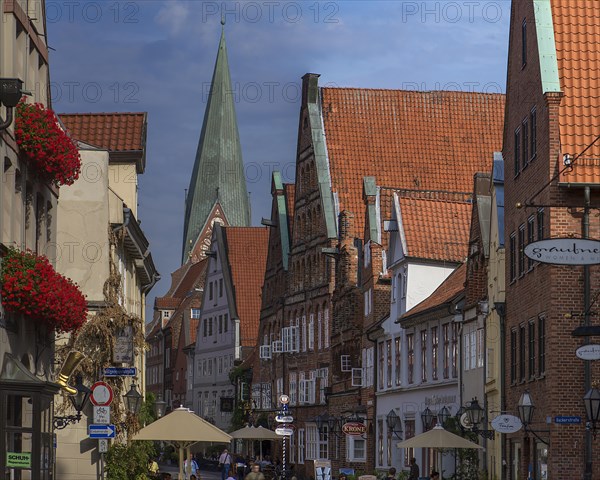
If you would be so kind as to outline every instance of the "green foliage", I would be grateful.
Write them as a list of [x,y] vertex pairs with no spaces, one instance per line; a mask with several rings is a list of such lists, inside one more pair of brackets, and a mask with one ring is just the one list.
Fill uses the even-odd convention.
[[138,416],[140,425],[144,426],[149,424],[156,420],[155,409],[155,403],[156,399],[154,394],[150,392],[147,392],[144,402],[143,401]]
[[151,442],[146,442],[136,441],[128,445],[115,443],[110,447],[106,455],[106,464],[107,480],[146,480],[148,472],[148,463],[154,452],[154,447]]

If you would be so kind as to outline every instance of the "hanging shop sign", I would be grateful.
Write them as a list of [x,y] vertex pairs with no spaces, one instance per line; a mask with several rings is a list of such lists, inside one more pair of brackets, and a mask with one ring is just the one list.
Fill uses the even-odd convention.
[[527,257],[533,260],[544,263],[560,265],[591,265],[600,264],[600,241],[587,239],[573,238],[555,238],[531,243],[525,247],[524,252]]
[[348,422],[342,425],[342,431],[345,435],[350,436],[361,436],[367,433],[367,428],[364,423],[356,422]]
[[499,433],[507,434],[510,433],[514,433],[518,431],[522,428],[522,423],[520,419],[514,415],[502,414],[494,418],[491,423],[492,428]]
[[10,468],[31,469],[31,452],[6,452],[6,467]]
[[113,363],[125,363],[132,364],[134,359],[133,336],[133,330],[131,326],[126,326],[118,331],[115,340],[113,355]]
[[592,361],[596,360],[600,360],[600,345],[596,344],[590,344],[579,347],[576,351],[576,356],[583,360],[588,360]]

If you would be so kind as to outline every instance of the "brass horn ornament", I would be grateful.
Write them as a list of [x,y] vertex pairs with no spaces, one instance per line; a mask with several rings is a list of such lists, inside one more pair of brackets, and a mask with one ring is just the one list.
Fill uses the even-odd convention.
[[68,383],[70,377],[75,369],[79,364],[85,357],[83,353],[73,350],[69,352],[59,373],[56,383],[60,385],[62,389],[70,395],[74,395],[77,393],[77,389],[71,387]]

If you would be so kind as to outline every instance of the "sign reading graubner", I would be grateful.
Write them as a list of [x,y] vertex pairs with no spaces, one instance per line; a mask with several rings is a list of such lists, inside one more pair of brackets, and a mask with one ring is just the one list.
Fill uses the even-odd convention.
[[563,265],[589,265],[600,264],[600,241],[587,239],[573,238],[554,238],[531,243],[525,247],[524,252],[526,256],[533,260],[544,263]]

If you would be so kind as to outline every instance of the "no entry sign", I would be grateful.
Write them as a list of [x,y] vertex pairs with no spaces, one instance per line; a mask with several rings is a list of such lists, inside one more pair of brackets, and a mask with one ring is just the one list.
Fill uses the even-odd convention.
[[90,399],[94,406],[106,406],[110,405],[113,399],[113,391],[111,387],[106,382],[100,381],[93,384],[91,388],[91,392]]

